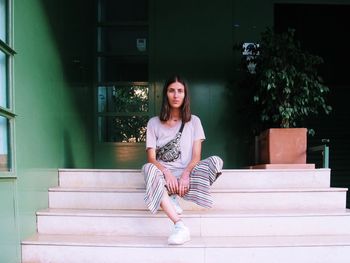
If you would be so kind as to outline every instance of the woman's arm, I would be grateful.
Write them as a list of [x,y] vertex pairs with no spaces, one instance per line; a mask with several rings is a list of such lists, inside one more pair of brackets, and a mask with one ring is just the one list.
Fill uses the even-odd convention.
[[175,176],[171,174],[171,172],[165,167],[159,163],[156,159],[156,152],[154,148],[148,148],[147,151],[147,161],[150,163],[154,164],[164,175],[166,181],[167,187],[170,193],[177,193],[179,189],[178,184],[178,182]]
[[188,192],[189,188],[189,184],[190,174],[192,170],[201,159],[201,145],[203,140],[198,140],[193,143],[192,154],[192,158],[190,162],[184,171],[180,178],[179,183],[179,195],[182,196]]

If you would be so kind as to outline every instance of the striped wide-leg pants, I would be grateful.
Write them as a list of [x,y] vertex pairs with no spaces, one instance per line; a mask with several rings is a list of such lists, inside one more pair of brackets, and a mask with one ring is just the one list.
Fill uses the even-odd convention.
[[[223,162],[221,158],[217,156],[212,156],[199,162],[192,170],[190,176],[190,190],[182,197],[186,200],[191,201],[200,206],[208,208],[212,207],[213,199],[210,193],[210,187],[215,181],[221,173]],[[160,203],[164,193],[166,184],[164,176],[160,170],[152,163],[147,163],[142,168],[142,172],[144,176],[146,187],[146,191],[144,199],[148,208],[152,213],[156,213],[160,207]]]

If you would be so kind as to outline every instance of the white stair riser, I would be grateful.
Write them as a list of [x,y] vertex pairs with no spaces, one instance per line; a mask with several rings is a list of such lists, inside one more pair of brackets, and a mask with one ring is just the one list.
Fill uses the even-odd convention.
[[[307,187],[313,187],[317,188],[330,186],[330,169],[312,169],[299,171],[291,170],[280,170],[276,171],[272,170],[224,170],[222,174],[212,187],[215,189],[225,189],[229,188],[233,189],[246,188],[284,188]],[[144,180],[140,171],[119,172],[115,171],[60,171],[59,176],[59,183],[61,187],[99,187],[134,188],[144,188]]]
[[144,188],[145,185],[143,177],[140,171],[138,172],[121,172],[93,171],[95,172],[81,171],[82,172],[76,171],[78,172],[59,172],[59,185],[62,187],[104,187],[137,188]]
[[[192,236],[264,236],[287,235],[338,235],[345,234],[350,235],[350,216],[343,216],[335,215],[333,216],[279,216],[219,217],[188,217],[184,218],[186,225],[190,228]],[[38,232],[41,234],[59,234],[92,235],[149,236],[168,236],[172,229],[172,224],[168,218],[162,217],[129,217],[87,216],[76,216],[38,216]]]
[[149,248],[145,247],[141,248],[129,247],[110,247],[98,246],[94,247],[84,246],[52,246],[22,245],[22,263],[29,263],[33,262],[40,263],[95,263],[99,262],[110,263],[133,263],[137,262],[148,263],[162,263],[166,262],[193,263],[225,263],[229,262],[252,263],[309,263],[313,262],[322,263],[348,263],[350,256],[350,248],[346,246],[331,246],[325,247],[321,246],[309,247],[282,247],[238,248],[206,248],[200,247],[196,248],[176,247],[165,247],[161,248],[155,247]]
[[300,247],[296,246],[294,247],[282,247],[242,248],[211,248],[206,250],[206,259],[205,263],[221,263],[228,262],[228,259],[234,259],[234,262],[247,263],[317,263],[344,263],[348,262],[350,254],[350,247],[346,246],[312,247]]
[[[247,192],[213,193],[214,203],[213,209],[248,210],[256,210],[261,211],[275,209],[275,210],[302,209],[301,210],[318,208],[323,209],[330,209],[345,208],[346,198],[346,191],[337,191],[305,192],[297,191],[295,192]],[[133,193],[125,192],[71,192],[49,191],[49,208],[56,208],[96,209],[147,209],[143,200],[144,194],[140,192]],[[181,200],[181,206],[186,210],[202,210],[204,209],[192,203]]]
[[[160,248],[154,247],[150,248],[144,247],[137,248],[129,247],[94,247],[58,246],[42,246],[22,245],[22,263],[30,263],[34,262],[39,263],[98,263],[134,263],[138,262],[147,263],[155,263],[176,262],[183,263],[187,262],[196,263],[204,263],[204,248],[197,248],[191,249],[179,247]],[[166,238],[164,238],[164,244],[166,244]]]

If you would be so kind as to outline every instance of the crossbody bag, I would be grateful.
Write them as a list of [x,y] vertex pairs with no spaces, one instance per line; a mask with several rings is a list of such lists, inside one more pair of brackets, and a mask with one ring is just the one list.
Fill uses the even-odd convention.
[[184,123],[182,123],[180,129],[176,135],[175,138],[170,141],[163,146],[156,149],[156,158],[157,160],[161,160],[165,162],[172,162],[180,158],[181,155],[180,142],[181,135],[184,127]]

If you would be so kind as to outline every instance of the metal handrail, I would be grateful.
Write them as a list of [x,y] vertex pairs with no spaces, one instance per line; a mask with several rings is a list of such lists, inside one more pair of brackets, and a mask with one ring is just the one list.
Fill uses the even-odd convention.
[[323,144],[318,146],[316,146],[309,148],[309,151],[313,152],[317,152],[321,151],[322,153],[323,164],[323,168],[329,168],[329,147],[328,145],[330,141],[329,139],[322,139],[321,142],[325,144]]

